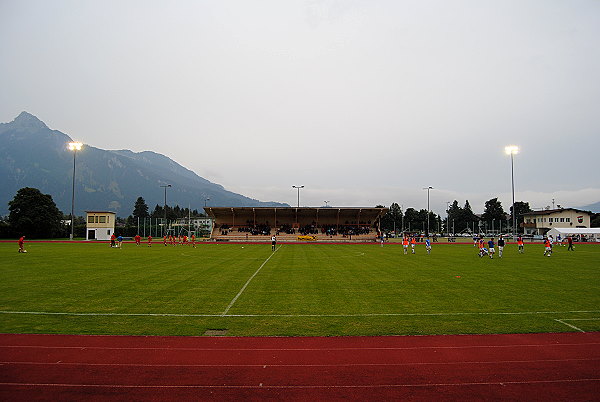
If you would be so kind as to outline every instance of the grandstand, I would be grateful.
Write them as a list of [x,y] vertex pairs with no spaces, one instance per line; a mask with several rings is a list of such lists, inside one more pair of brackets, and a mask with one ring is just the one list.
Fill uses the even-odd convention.
[[337,208],[331,207],[315,208],[303,207],[299,208],[293,207],[207,207],[206,214],[215,221],[211,239],[218,241],[269,241],[272,235],[277,235],[279,241],[302,241],[298,236],[305,236],[304,239],[312,238],[318,241],[339,242],[350,242],[373,241],[379,231],[381,217],[387,213],[388,208],[363,208],[355,207]]

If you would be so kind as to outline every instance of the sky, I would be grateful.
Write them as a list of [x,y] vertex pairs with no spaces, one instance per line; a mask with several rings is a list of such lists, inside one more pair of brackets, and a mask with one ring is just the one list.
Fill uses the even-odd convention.
[[175,1],[91,0],[0,0],[0,122],[11,122],[22,110],[34,114],[49,126],[89,145],[105,149],[151,150],[166,155],[205,178],[235,192],[264,201],[297,203],[297,191],[292,186],[305,186],[300,193],[301,206],[388,206],[394,201],[406,208],[427,208],[427,187],[431,185],[430,208],[443,216],[448,201],[470,202],[476,214],[483,211],[485,201],[498,196],[506,211],[512,202],[510,157],[503,152],[506,145],[519,145],[520,151],[514,158],[515,198],[537,209],[555,204],[573,208],[600,201],[600,176],[597,163],[600,147],[600,0],[254,0]]

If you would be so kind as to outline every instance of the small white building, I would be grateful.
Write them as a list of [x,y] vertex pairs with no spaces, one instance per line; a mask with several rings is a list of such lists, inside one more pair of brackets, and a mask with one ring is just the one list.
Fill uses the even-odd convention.
[[547,232],[547,236],[551,235],[555,239],[557,239],[559,234],[562,240],[570,236],[576,238],[580,239],[585,238],[589,241],[594,242],[600,242],[600,228],[559,228],[555,227]]
[[108,211],[86,211],[86,240],[109,240],[111,236],[115,231],[116,213]]

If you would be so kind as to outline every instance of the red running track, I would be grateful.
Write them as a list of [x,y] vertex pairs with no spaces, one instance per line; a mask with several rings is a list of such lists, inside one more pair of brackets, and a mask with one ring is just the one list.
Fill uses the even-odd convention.
[[600,333],[587,333],[376,337],[288,338],[84,336],[0,334],[0,401],[26,400],[237,400],[362,400],[600,400]]

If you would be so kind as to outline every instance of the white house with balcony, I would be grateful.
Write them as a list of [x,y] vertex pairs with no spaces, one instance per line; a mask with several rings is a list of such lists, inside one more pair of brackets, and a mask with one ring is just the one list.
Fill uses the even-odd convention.
[[544,235],[550,230],[557,227],[562,228],[590,228],[591,220],[591,212],[572,208],[561,208],[559,209],[551,209],[526,213],[523,214],[524,220],[522,226],[526,235]]

